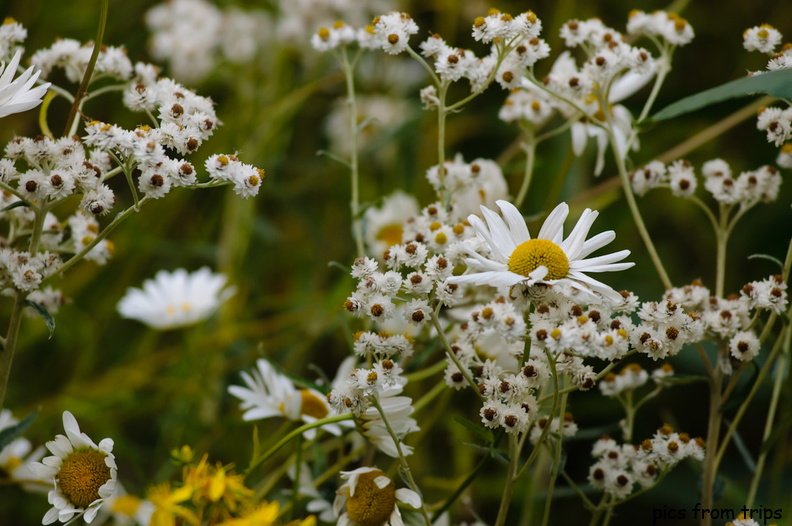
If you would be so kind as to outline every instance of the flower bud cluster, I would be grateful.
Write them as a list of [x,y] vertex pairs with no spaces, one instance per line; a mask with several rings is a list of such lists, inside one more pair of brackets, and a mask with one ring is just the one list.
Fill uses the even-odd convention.
[[686,313],[681,305],[670,300],[666,300],[659,302],[644,302],[638,312],[641,322],[634,327],[630,335],[630,344],[640,352],[648,355],[654,360],[663,359],[677,355],[685,343],[692,343],[700,340],[704,332],[704,323],[697,312]]
[[603,305],[591,305],[585,308],[559,295],[552,301],[539,304],[530,316],[530,335],[533,347],[541,350],[545,349],[555,355],[567,354],[566,362],[570,360],[572,355],[579,358],[592,357],[610,361],[622,358],[629,349],[629,337],[634,325],[623,307],[609,308]]
[[[781,177],[777,169],[772,166],[766,165],[755,170],[745,171],[734,177],[728,163],[721,159],[714,159],[703,163],[702,172],[704,179],[704,187],[716,201],[726,204],[738,204],[750,207],[760,201],[769,203],[777,198],[781,182]],[[679,160],[667,165],[654,160],[628,175],[634,192],[641,196],[654,188],[669,188],[675,196],[688,198],[693,197],[698,186],[697,176],[691,164],[685,160]]]
[[529,439],[535,446],[543,433],[551,433],[565,437],[572,437],[577,433],[578,427],[574,419],[573,413],[565,412],[560,422],[558,418],[553,419],[551,423],[547,417],[540,418],[531,426]]
[[686,457],[701,461],[704,457],[704,441],[700,438],[691,439],[687,433],[675,433],[671,427],[665,424],[655,434],[652,439],[646,439],[639,445],[624,444],[620,445],[610,437],[604,436],[592,446],[592,455],[596,460],[589,470],[589,481],[595,489],[602,490],[616,500],[623,500],[632,493],[637,483],[641,488],[649,488],[655,484],[660,474],[672,468]]

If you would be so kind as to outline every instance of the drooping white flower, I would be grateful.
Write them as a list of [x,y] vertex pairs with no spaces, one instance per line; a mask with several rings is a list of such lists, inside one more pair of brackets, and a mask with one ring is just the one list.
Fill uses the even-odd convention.
[[[328,416],[330,412],[330,407],[324,395],[313,389],[297,389],[289,378],[277,372],[267,360],[259,359],[257,363],[257,369],[250,373],[243,371],[241,375],[246,387],[234,385],[228,387],[228,391],[242,401],[240,408],[244,410],[243,419],[249,421],[279,416],[292,420],[310,423]],[[335,435],[341,435],[341,429],[338,424],[327,424],[322,428]],[[311,439],[315,436],[315,428],[305,432],[306,438]]]
[[206,266],[189,275],[185,269],[178,269],[172,273],[162,270],[157,273],[154,279],[144,281],[143,288],[129,288],[117,307],[122,317],[136,319],[155,329],[166,330],[184,327],[205,320],[213,314],[221,304],[233,295],[235,291],[233,287],[226,287],[226,275],[212,273]]
[[47,442],[46,446],[54,455],[43,459],[41,463],[31,463],[31,470],[42,479],[53,481],[54,487],[49,493],[48,500],[53,507],[43,517],[42,524],[47,525],[56,521],[67,522],[81,516],[86,523],[92,522],[103,503],[116,492],[117,468],[112,450],[114,444],[112,439],[106,437],[97,445],[86,434],[81,432],[77,421],[69,411],[63,411],[63,424],[66,435],[57,435],[53,441]]
[[21,57],[21,50],[17,50],[10,62],[0,67],[0,118],[16,113],[24,112],[37,106],[42,102],[42,98],[48,90],[50,82],[37,87],[33,87],[40,74],[33,65],[18,77],[14,79]]
[[471,251],[465,261],[472,273],[449,278],[449,282],[506,287],[520,283],[531,285],[539,283],[566,285],[593,296],[592,290],[614,303],[621,302],[621,296],[608,285],[589,277],[586,273],[624,270],[633,266],[631,262],[618,263],[631,253],[627,250],[586,259],[588,255],[614,240],[615,232],[607,231],[585,240],[598,212],[586,209],[570,234],[564,239],[563,224],[569,212],[568,204],[560,203],[549,215],[536,238],[531,238],[523,217],[514,205],[505,201],[498,201],[503,217],[482,205],[481,209],[486,223],[473,214],[467,219],[480,237],[485,240],[490,249],[490,258]]

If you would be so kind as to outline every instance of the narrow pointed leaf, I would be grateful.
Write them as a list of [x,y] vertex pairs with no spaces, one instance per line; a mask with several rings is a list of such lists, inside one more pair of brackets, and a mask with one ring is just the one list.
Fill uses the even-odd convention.
[[725,100],[756,94],[766,94],[781,98],[792,99],[792,69],[783,69],[749,77],[741,78],[704,91],[682,99],[664,108],[648,120],[655,121],[664,120],[688,113]]

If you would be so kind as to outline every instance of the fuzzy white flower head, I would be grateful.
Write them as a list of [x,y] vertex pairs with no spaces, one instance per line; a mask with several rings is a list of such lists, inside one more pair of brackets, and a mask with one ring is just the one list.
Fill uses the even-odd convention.
[[408,13],[393,12],[388,14],[377,17],[373,25],[379,47],[389,54],[395,55],[404,51],[408,45],[409,36],[417,33],[419,29],[417,25]]
[[763,24],[745,30],[743,34],[743,45],[746,50],[751,51],[757,51],[768,54],[772,54],[777,46],[782,42],[782,34],[775,28],[768,24]]
[[154,279],[144,281],[143,288],[129,288],[117,307],[122,317],[136,319],[157,330],[166,330],[184,327],[205,320],[213,314],[221,304],[232,296],[235,291],[233,287],[226,287],[226,275],[212,273],[206,266],[189,275],[185,269],[178,269],[172,273],[162,270],[157,273]]
[[531,285],[539,283],[567,285],[595,298],[594,291],[613,303],[622,302],[620,294],[607,285],[587,276],[586,272],[620,271],[632,267],[634,262],[616,263],[629,255],[627,250],[587,259],[583,258],[615,239],[615,233],[611,231],[601,233],[586,241],[586,237],[599,212],[586,209],[570,234],[564,240],[563,223],[569,212],[568,204],[562,202],[549,215],[536,238],[532,239],[522,216],[515,206],[505,201],[497,201],[504,218],[482,205],[481,210],[486,222],[473,214],[467,219],[479,236],[484,239],[490,249],[490,257],[486,258],[470,250],[466,263],[473,272],[460,276],[452,276],[448,282],[507,287],[521,283]]
[[56,439],[45,444],[54,456],[44,458],[41,463],[36,462],[31,464],[31,468],[35,474],[43,479],[53,481],[55,488],[49,491],[48,500],[53,506],[44,516],[42,524],[46,525],[57,521],[68,522],[81,516],[87,523],[92,522],[105,500],[113,495],[116,489],[117,468],[112,450],[114,444],[112,439],[106,437],[97,445],[86,434],[81,432],[77,421],[69,411],[63,411],[63,423],[66,436],[57,434]]
[[40,104],[51,83],[43,84],[37,87],[33,87],[40,74],[33,65],[18,77],[14,79],[21,57],[21,50],[17,50],[10,62],[0,67],[0,118],[32,109]]
[[355,470],[341,473],[342,478],[348,481],[339,488],[333,507],[335,514],[339,517],[337,526],[405,526],[397,504],[402,503],[412,508],[421,508],[421,497],[413,491],[405,488],[395,489],[395,484],[385,473],[374,467],[362,467]]

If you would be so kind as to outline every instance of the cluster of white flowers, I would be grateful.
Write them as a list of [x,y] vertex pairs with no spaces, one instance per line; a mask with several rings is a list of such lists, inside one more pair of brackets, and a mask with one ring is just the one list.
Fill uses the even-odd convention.
[[171,72],[175,78],[187,82],[197,82],[208,76],[220,60],[236,63],[247,63],[253,59],[257,51],[263,47],[270,23],[268,16],[261,10],[242,10],[231,7],[222,10],[205,0],[175,0],[154,6],[145,15],[146,25],[151,32],[150,49],[154,58],[170,63]]
[[[760,342],[752,327],[751,321],[756,313],[761,310],[768,310],[777,314],[784,312],[788,304],[787,285],[779,274],[759,281],[754,281],[743,286],[740,294],[722,298],[710,295],[710,291],[699,281],[685,287],[669,289],[665,296],[669,303],[674,302],[694,313],[696,321],[689,325],[698,335],[697,340],[706,338],[727,342],[731,356],[738,362],[749,361],[757,356],[760,348]],[[719,363],[728,371],[732,371],[729,363]]]
[[[83,77],[93,51],[94,46],[91,42],[83,44],[73,39],[59,39],[50,47],[36,51],[31,59],[31,64],[42,70],[44,78],[48,76],[55,68],[63,69],[68,80],[75,83],[79,83]],[[133,65],[123,47],[103,46],[100,50],[94,70],[94,80],[105,77],[109,77],[121,81],[127,81],[133,74]]]
[[653,39],[659,39],[673,46],[684,46],[690,43],[695,35],[693,29],[687,21],[676,14],[662,11],[655,11],[651,13],[646,13],[642,11],[634,10],[628,15],[627,30],[631,35],[643,35]]
[[[781,182],[781,177],[777,169],[767,164],[757,169],[743,172],[734,178],[730,165],[722,159],[714,159],[704,163],[701,170],[704,177],[704,187],[716,201],[726,204],[739,204],[743,206],[751,206],[759,202],[770,202],[777,198]],[[675,196],[688,198],[693,197],[698,186],[698,181],[693,167],[687,160],[678,160],[668,165],[654,160],[628,175],[634,192],[641,196],[654,188],[669,188]]]
[[639,445],[624,444],[620,445],[613,439],[606,436],[598,440],[592,447],[592,455],[597,461],[590,467],[588,479],[594,488],[601,490],[618,500],[624,499],[634,491],[636,482],[642,489],[653,486],[661,473],[667,471],[686,458],[703,460],[705,443],[701,438],[692,439],[688,434],[674,432],[670,425],[664,425],[657,431],[652,439],[646,439]]

